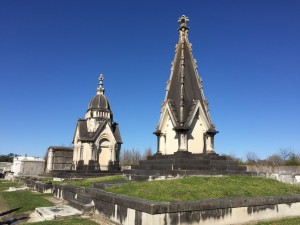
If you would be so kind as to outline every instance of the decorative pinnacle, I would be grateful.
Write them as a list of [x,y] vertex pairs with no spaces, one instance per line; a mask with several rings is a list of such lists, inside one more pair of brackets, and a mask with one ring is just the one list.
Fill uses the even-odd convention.
[[188,16],[187,18],[185,15],[182,15],[181,18],[178,19],[178,23],[180,23],[180,27],[178,28],[178,32],[179,30],[184,32],[190,29],[189,28],[187,25],[187,22],[189,22]]
[[100,74],[99,79],[98,77],[99,83],[99,87],[97,89],[97,94],[104,94],[103,82],[104,78],[103,74]]

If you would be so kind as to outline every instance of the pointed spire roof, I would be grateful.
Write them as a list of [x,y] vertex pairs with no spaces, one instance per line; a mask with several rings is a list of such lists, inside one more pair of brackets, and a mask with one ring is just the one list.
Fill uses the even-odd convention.
[[196,104],[195,102],[198,100],[202,106],[209,121],[210,119],[207,107],[207,99],[206,101],[203,93],[201,79],[198,74],[197,69],[196,61],[193,57],[192,52],[192,47],[188,39],[188,35],[189,27],[186,25],[189,21],[188,17],[183,15],[178,21],[180,23],[180,27],[178,28],[179,34],[179,40],[176,49],[174,61],[172,63],[171,74],[169,82],[169,86],[167,90],[165,101],[168,101],[171,106],[174,116],[177,122],[177,129],[188,129],[187,125],[187,121],[191,112]]

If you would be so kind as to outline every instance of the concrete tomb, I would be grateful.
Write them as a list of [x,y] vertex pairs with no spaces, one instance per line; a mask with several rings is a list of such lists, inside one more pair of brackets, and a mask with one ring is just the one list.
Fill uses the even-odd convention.
[[73,147],[54,146],[50,146],[48,149],[47,153],[46,162],[46,172],[58,171],[65,170],[70,170],[72,169],[73,157]]
[[43,220],[53,220],[59,218],[82,215],[82,212],[68,205],[56,205],[58,206],[46,207],[40,207],[35,209],[35,211],[42,219]]
[[130,179],[134,180],[157,179],[177,176],[196,175],[228,175],[232,174],[243,175],[252,175],[246,172],[246,167],[237,165],[236,163],[215,153],[214,146],[214,136],[218,133],[211,119],[208,107],[208,101],[204,95],[202,80],[198,74],[198,68],[192,53],[192,46],[188,38],[188,34],[189,28],[186,24],[190,21],[186,16],[182,16],[178,21],[181,25],[178,29],[179,33],[179,39],[176,48],[174,60],[172,63],[170,78],[167,83],[165,98],[162,104],[159,122],[154,133],[157,137],[157,153],[153,156],[148,157],[148,160],[140,161],[139,165],[132,166],[132,170],[125,170],[124,173]]
[[11,169],[12,174],[13,172],[13,176],[35,176],[39,175],[43,173],[45,168],[45,160],[41,158],[37,157],[22,156],[18,156],[13,158],[13,163]]

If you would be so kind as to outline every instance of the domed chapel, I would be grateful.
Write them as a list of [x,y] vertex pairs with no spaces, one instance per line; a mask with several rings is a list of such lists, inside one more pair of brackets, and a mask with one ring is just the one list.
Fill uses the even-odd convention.
[[104,79],[102,73],[99,78],[99,85],[96,96],[93,97],[89,104],[85,115],[85,119],[78,119],[73,140],[74,149],[73,156],[73,169],[78,170],[119,170],[119,158],[122,141],[118,124],[113,119],[113,114],[108,100],[104,93],[103,81]]

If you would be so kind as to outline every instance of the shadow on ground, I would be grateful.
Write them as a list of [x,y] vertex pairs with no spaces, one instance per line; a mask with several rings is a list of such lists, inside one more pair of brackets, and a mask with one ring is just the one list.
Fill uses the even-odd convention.
[[28,214],[22,214],[18,215],[12,214],[15,212],[19,210],[20,208],[21,207],[13,209],[0,213],[0,225],[6,225],[19,224],[17,223],[22,222],[27,219],[28,219]]

